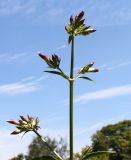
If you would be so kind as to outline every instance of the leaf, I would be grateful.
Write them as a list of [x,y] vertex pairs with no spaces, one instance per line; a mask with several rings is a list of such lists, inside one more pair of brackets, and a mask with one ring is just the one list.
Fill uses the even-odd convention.
[[55,71],[43,71],[45,72],[55,74],[59,75],[68,80],[69,80],[69,77],[65,74],[61,72]]
[[43,71],[45,72],[54,74],[61,75],[63,73],[56,71]]
[[72,36],[69,36],[68,41],[68,43],[69,45],[72,40]]
[[51,156],[44,156],[42,157],[35,158],[32,160],[57,160]]
[[98,156],[110,154],[114,154],[116,152],[111,151],[113,152],[109,151],[97,151],[99,152],[95,152],[89,153],[82,157],[81,160],[88,160],[90,158],[97,157]]
[[91,78],[83,76],[82,76],[78,78],[82,78],[86,80],[93,81],[95,81],[91,79]]

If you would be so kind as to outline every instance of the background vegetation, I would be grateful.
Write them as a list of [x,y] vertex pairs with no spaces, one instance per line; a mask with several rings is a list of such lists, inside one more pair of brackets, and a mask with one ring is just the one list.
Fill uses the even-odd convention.
[[[92,145],[89,147],[87,146],[83,148],[81,152],[75,154],[75,159],[79,158],[84,152],[86,150],[91,148],[94,151],[98,151],[107,150],[105,151],[111,150],[115,150],[117,154],[105,155],[95,158],[91,158],[91,160],[130,160],[131,158],[131,120],[126,120],[124,121],[123,121],[113,125],[108,125],[104,127],[100,130],[95,133],[92,137]],[[28,154],[26,155],[20,154],[15,157],[14,157],[9,160],[41,160],[41,157],[47,155],[51,155],[51,153],[47,146],[43,146],[43,144],[39,138],[34,138],[31,143],[28,147]],[[68,152],[69,154],[66,141],[62,138],[59,139],[61,140],[52,139],[48,137],[47,136],[47,141],[53,149],[55,149],[59,154],[67,159],[68,159],[69,155],[68,156]]]

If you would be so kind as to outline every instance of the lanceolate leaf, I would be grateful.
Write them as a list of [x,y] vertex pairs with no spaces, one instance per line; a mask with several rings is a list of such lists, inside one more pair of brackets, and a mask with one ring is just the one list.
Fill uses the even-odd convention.
[[93,81],[95,80],[90,79],[92,78],[82,76],[78,78],[82,78],[86,80]]
[[69,36],[68,41],[68,43],[69,45],[72,40],[72,36]]
[[88,153],[79,160],[88,160],[90,158],[101,156],[101,155],[114,154],[116,152],[111,151],[113,152],[109,151],[100,151],[96,152]]
[[43,71],[45,72],[54,74],[61,75],[61,72],[55,71]]
[[57,160],[51,156],[42,156],[44,157],[35,158],[32,160]]
[[55,71],[43,71],[45,72],[53,74],[56,74],[61,76],[68,80],[69,80],[69,77],[65,74],[61,72]]

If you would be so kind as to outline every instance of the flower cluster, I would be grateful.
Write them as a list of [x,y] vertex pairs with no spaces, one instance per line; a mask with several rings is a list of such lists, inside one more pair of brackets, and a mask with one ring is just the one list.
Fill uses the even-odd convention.
[[79,74],[84,74],[88,72],[98,72],[99,70],[95,68],[90,68],[94,65],[94,61],[93,63],[88,64],[82,68],[80,69]]
[[49,58],[45,55],[39,52],[38,51],[38,55],[47,63],[49,67],[54,69],[59,68],[60,63],[61,59],[55,54],[53,54],[51,58]]
[[69,37],[69,43],[71,42],[72,38],[73,37],[79,35],[87,35],[91,33],[96,31],[97,30],[93,29],[89,26],[88,26],[84,23],[85,19],[83,19],[84,13],[84,11],[80,12],[77,16],[73,17],[72,15],[70,18],[70,24],[69,22],[68,26],[65,27],[65,29],[70,36]]
[[17,121],[18,120],[8,120],[7,122],[11,124],[14,124],[16,126],[17,130],[14,131],[10,134],[15,135],[23,132],[26,133],[30,131],[38,130],[40,127],[38,126],[39,120],[38,118],[34,118],[29,116],[20,116],[21,119]]

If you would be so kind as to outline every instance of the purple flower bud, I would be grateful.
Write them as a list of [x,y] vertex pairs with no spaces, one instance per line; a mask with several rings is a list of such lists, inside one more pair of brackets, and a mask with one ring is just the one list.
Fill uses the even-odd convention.
[[88,72],[99,72],[99,70],[95,68],[90,68],[89,67]]
[[39,52],[38,51],[38,55],[47,62],[48,61],[48,57],[45,55]]
[[18,125],[20,124],[19,121],[15,120],[7,120],[9,121],[5,121],[11,124]]

